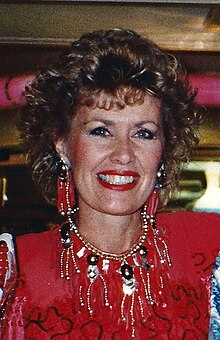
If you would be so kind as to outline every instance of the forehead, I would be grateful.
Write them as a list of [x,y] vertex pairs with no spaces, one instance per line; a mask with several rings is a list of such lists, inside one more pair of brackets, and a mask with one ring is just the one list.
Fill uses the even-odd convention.
[[115,120],[138,121],[151,120],[156,123],[160,123],[161,119],[160,104],[160,100],[151,95],[146,94],[142,103],[138,103],[127,105],[123,108],[119,108],[115,105],[113,108],[109,109],[102,108],[97,106],[92,108],[88,106],[84,105],[80,106],[75,116],[73,121],[76,123],[82,122],[86,122],[92,120],[111,119]]

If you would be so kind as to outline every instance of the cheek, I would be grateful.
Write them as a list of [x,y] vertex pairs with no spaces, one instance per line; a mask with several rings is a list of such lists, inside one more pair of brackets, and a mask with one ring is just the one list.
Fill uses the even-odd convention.
[[100,153],[96,150],[88,140],[78,139],[75,143],[72,139],[71,148],[69,146],[69,152],[71,167],[72,165],[73,170],[77,170],[77,169],[81,170],[85,170],[94,166],[97,161],[98,163],[98,158],[100,157]]
[[157,171],[159,166],[161,162],[163,148],[161,143],[156,146],[150,149],[149,148],[147,153],[145,153],[145,157],[144,158],[142,153],[142,161],[144,165],[145,168],[152,171]]
[[71,138],[68,142],[67,155],[71,164],[73,170],[75,170],[75,167],[80,163],[83,161],[85,150],[86,150],[83,144],[83,143],[80,142],[80,140],[73,138]]

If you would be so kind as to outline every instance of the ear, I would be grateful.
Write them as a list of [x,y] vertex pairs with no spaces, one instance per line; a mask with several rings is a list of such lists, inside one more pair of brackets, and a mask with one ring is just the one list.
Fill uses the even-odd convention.
[[61,155],[66,155],[67,148],[66,145],[65,141],[62,139],[58,139],[54,142],[55,148],[57,152],[60,156],[61,157],[63,156]]
[[64,160],[66,164],[70,167],[70,162],[67,155],[67,148],[66,141],[62,139],[59,139],[54,142],[55,148],[57,152],[61,159],[62,158]]

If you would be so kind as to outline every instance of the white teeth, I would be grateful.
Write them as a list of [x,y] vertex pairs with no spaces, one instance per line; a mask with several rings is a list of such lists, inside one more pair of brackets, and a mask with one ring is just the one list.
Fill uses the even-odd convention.
[[98,176],[102,181],[110,183],[110,184],[119,185],[127,184],[132,183],[134,182],[135,178],[134,176],[127,176],[113,175],[109,175],[99,174]]

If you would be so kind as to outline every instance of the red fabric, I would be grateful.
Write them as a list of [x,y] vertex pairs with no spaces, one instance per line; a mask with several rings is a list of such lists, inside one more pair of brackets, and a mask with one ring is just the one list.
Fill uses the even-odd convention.
[[[20,269],[20,277],[15,300],[12,306],[10,315],[6,316],[10,321],[6,327],[4,339],[30,339],[35,340],[58,339],[89,339],[94,340],[127,339],[131,338],[131,327],[120,319],[121,289],[121,276],[116,274],[112,283],[113,294],[109,294],[109,299],[112,309],[104,305],[103,283],[96,281],[92,287],[94,300],[91,301],[95,311],[92,317],[88,314],[87,307],[79,307],[79,289],[76,274],[68,281],[60,278],[60,254],[62,250],[59,232],[56,230],[39,234],[30,234],[17,238],[17,245],[18,261]],[[220,249],[220,215],[216,214],[196,213],[184,213],[159,214],[157,219],[157,223],[162,233],[166,232],[169,249],[173,265],[170,269],[168,275],[169,279],[166,299],[167,306],[163,308],[157,306],[149,310],[148,306],[144,304],[145,323],[140,315],[135,315],[135,339],[172,339],[198,340],[207,339],[209,320],[209,298],[210,278],[214,261]],[[79,274],[81,282],[87,279],[86,274]],[[143,293],[140,287],[140,295]]]
[[8,247],[6,242],[4,241],[0,241],[0,264],[1,268],[0,275],[0,289],[3,289],[4,287],[5,282],[5,278],[8,268],[8,264],[7,257]]

